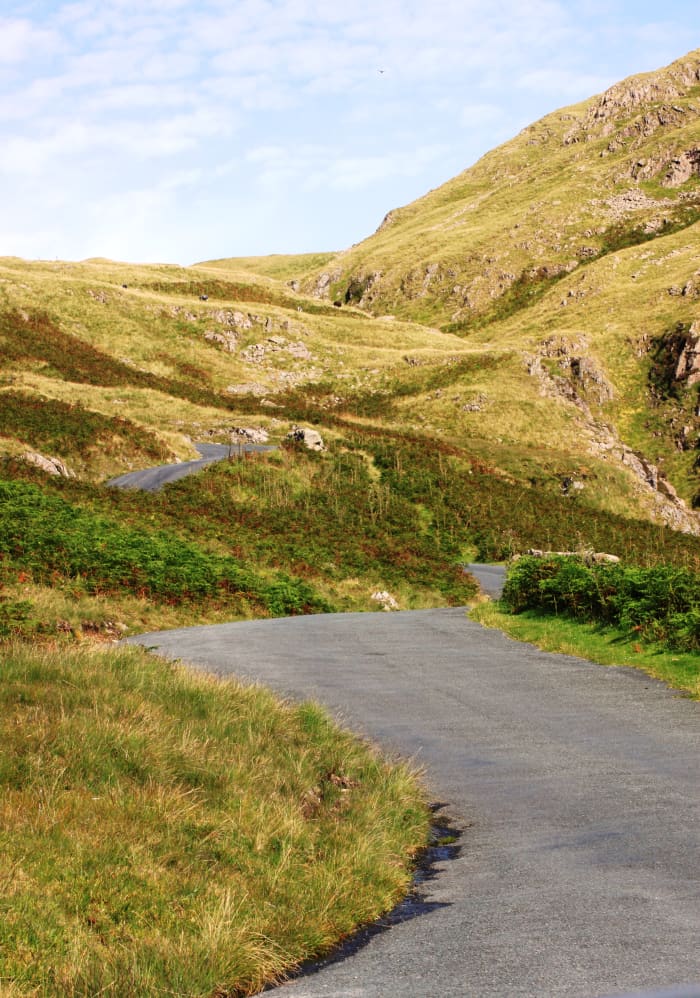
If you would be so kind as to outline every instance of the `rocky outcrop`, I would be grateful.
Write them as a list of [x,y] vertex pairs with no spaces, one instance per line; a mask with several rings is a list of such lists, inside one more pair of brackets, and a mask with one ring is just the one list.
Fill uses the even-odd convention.
[[[684,116],[695,109],[678,105],[700,81],[700,50],[695,50],[683,59],[660,71],[631,78],[614,85],[604,92],[576,121],[563,140],[566,145],[582,141],[588,141],[616,133],[628,138],[635,134],[647,136],[652,134],[657,128],[675,124],[685,120]],[[639,109],[639,117],[630,122],[630,118]],[[618,121],[626,121],[622,129],[618,128]]]
[[[652,366],[650,373],[651,395],[657,399],[667,399],[678,394],[678,388],[688,388],[700,382],[700,319],[689,325],[681,323],[662,337],[655,341]],[[678,289],[679,294],[684,294],[684,289]],[[675,289],[668,289],[670,293]]]
[[590,346],[584,336],[570,342],[559,336],[552,336],[542,342],[534,355],[526,355],[526,366],[529,374],[539,379],[542,394],[566,399],[589,413],[589,404],[603,405],[614,398],[614,389],[596,363],[586,352]]
[[640,495],[646,493],[651,497],[654,515],[673,529],[686,533],[700,535],[700,516],[692,512],[678,495],[674,487],[663,475],[659,468],[644,456],[621,441],[612,427],[606,424],[592,424],[593,434],[590,445],[590,452],[603,460],[613,459],[631,472],[639,484]]
[[207,330],[204,335],[204,338],[215,345],[222,347],[226,351],[232,353],[236,350],[238,342],[238,337],[236,333],[231,331],[218,332],[214,330]]
[[344,297],[345,303],[355,305],[360,308],[367,309],[371,307],[378,295],[382,277],[382,271],[374,271],[368,274],[360,274],[352,276],[348,282]]
[[269,355],[281,352],[285,352],[296,360],[313,360],[313,355],[303,341],[291,342],[281,336],[270,336],[266,341],[252,344],[247,347],[242,351],[240,356],[247,362],[257,364],[262,364]]
[[[331,285],[339,280],[342,275],[342,270],[338,268],[331,271],[325,271],[318,275],[313,284],[309,290],[312,296],[318,298],[329,298]],[[295,290],[299,290],[298,286]]]
[[302,443],[308,450],[321,451],[325,450],[325,446],[321,435],[315,430],[308,428],[294,426],[291,431],[287,434],[287,438],[296,442]]
[[672,158],[667,171],[661,182],[664,187],[671,188],[680,187],[693,177],[700,177],[700,147],[694,147]]
[[684,383],[687,388],[700,382],[700,319],[692,324],[682,345],[675,368],[675,381]]
[[75,473],[62,461],[58,458],[49,456],[45,456],[36,452],[27,452],[22,455],[22,459],[26,462],[33,465],[48,474],[55,477],[76,478]]

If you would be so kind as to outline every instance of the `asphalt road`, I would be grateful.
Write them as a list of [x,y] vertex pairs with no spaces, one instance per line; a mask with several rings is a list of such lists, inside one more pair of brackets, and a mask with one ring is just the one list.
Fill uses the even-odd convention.
[[207,444],[195,444],[197,451],[202,455],[200,459],[192,461],[160,466],[129,473],[116,477],[106,482],[108,486],[139,489],[145,491],[158,491],[165,485],[197,472],[214,462],[226,459],[230,454],[267,451],[277,449],[271,445],[245,444],[234,444],[230,449],[227,445]]
[[466,570],[476,578],[483,592],[493,598],[499,598],[502,593],[506,576],[506,569],[502,566],[489,564],[471,563],[464,566]]
[[589,998],[700,982],[700,782],[698,776],[700,705],[633,671],[601,667],[575,658],[543,653],[471,622],[461,609],[413,612],[330,615],[238,623],[145,635],[134,640],[222,675],[232,673],[262,682],[293,698],[317,697],[353,727],[423,767],[433,798],[447,803],[451,817],[464,825],[460,855],[440,867],[438,876],[425,885],[428,912],[378,934],[348,960],[331,963],[274,991],[281,998],[514,998],[520,996]]

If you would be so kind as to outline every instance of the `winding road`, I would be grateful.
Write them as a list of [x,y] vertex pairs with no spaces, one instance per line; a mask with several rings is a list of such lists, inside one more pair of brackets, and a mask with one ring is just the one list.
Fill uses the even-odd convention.
[[158,491],[164,486],[201,470],[210,464],[240,453],[261,452],[277,449],[274,445],[244,444],[223,445],[198,443],[194,445],[201,456],[200,459],[155,467],[123,474],[104,483],[113,487],[138,489],[144,491]]
[[477,625],[460,608],[416,612],[328,615],[236,623],[143,635],[133,640],[221,675],[234,674],[264,683],[293,698],[318,698],[352,727],[424,767],[429,788],[463,827],[460,855],[443,865],[426,887],[427,913],[372,936],[367,944],[348,959],[326,965],[275,990],[281,998],[555,998],[562,995],[583,998],[685,984],[700,980],[700,705],[633,670],[606,668],[575,658],[545,653]]

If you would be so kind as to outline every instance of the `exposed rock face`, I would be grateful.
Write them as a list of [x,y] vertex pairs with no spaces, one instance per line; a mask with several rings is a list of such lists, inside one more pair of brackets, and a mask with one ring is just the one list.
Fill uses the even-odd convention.
[[695,147],[680,154],[672,159],[667,172],[662,181],[663,186],[670,188],[680,187],[693,177],[700,177],[700,147]]
[[[696,320],[688,327],[681,323],[656,341],[651,377],[653,394],[663,398],[673,394],[676,386],[691,387],[700,382],[700,320]],[[678,295],[683,294],[682,290],[678,288]],[[670,293],[675,289],[668,289]]]
[[[583,337],[571,343],[561,337],[553,336],[543,341],[535,355],[526,357],[527,372],[540,380],[542,394],[565,398],[588,412],[588,403],[592,402],[601,405],[611,400],[614,396],[614,388],[596,364],[585,352],[588,348],[588,341]],[[545,364],[549,360],[556,364]]]
[[45,456],[35,452],[27,452],[22,456],[24,461],[33,465],[51,476],[58,476],[66,478],[72,478],[76,477],[74,472],[68,468],[66,464],[56,457]]
[[635,451],[621,441],[612,427],[604,424],[592,424],[593,435],[590,446],[591,453],[604,459],[612,458],[631,471],[640,484],[640,492],[650,492],[654,502],[654,511],[657,516],[675,530],[700,536],[700,516],[689,510],[672,485],[662,474],[659,469],[643,455]]
[[304,444],[307,449],[318,451],[325,451],[325,446],[321,435],[313,429],[294,426],[287,436],[287,438]]
[[325,298],[329,297],[331,285],[340,278],[343,271],[339,268],[329,272],[324,272],[319,275],[311,289],[311,293],[313,297],[321,298]]
[[351,277],[344,296],[344,300],[346,304],[354,304],[361,308],[369,308],[373,303],[377,296],[382,276],[382,271],[374,271],[368,274],[362,274]]
[[686,338],[677,361],[675,372],[675,380],[683,383],[689,387],[700,382],[700,319],[692,324]]

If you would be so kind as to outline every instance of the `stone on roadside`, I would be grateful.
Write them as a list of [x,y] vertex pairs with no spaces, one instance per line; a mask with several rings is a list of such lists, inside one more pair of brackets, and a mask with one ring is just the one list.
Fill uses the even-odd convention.
[[320,434],[315,430],[308,428],[294,426],[291,431],[287,434],[287,439],[302,443],[308,449],[317,451],[321,451],[325,450],[325,444]]

